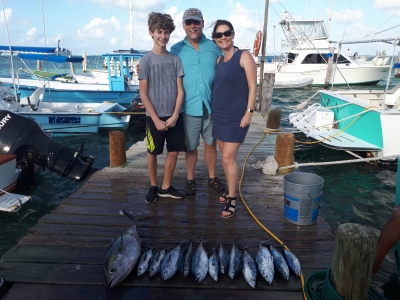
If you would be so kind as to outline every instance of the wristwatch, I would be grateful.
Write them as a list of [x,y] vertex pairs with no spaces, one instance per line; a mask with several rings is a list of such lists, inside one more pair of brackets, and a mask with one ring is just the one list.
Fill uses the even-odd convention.
[[251,113],[253,113],[253,109],[248,108],[247,111]]

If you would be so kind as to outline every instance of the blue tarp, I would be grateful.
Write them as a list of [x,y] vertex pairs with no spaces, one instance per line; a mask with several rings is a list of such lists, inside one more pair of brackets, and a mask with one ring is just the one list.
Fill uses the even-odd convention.
[[84,60],[83,59],[82,57],[74,56],[69,57],[67,56],[56,55],[36,54],[19,54],[20,59],[25,59],[40,60],[54,62],[60,63],[69,62],[76,62],[80,63]]
[[[24,52],[43,53],[55,53],[56,47],[37,47],[19,46],[11,46],[12,51],[19,52]],[[0,45],[0,51],[10,51],[10,47],[8,46],[6,46]]]

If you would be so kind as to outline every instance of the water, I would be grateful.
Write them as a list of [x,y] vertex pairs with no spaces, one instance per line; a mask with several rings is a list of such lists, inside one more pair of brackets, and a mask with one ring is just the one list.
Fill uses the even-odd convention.
[[[365,163],[360,163],[307,167],[301,167],[299,171],[314,173],[324,178],[323,196],[319,213],[330,224],[333,234],[339,225],[345,223],[357,223],[381,230],[394,206],[396,187],[396,167],[392,168],[378,164]],[[57,207],[61,201],[80,188],[83,183],[78,183],[49,172],[45,170],[36,179],[37,185],[22,193],[33,196],[33,204],[28,204],[21,214],[19,219],[15,214],[7,213],[0,213],[0,256],[7,251],[36,224],[43,215],[49,213]],[[320,88],[309,88],[296,90],[276,90],[273,96],[272,107],[282,110],[282,129],[290,127],[286,119],[290,113],[296,111],[296,106],[313,95]],[[319,145],[305,145],[295,143],[295,161],[299,163],[320,162],[327,162],[355,158],[346,153],[329,149]],[[100,169],[109,165],[108,134],[103,134],[85,136],[85,153],[95,156],[94,168]],[[393,280],[394,266],[393,262],[385,260],[381,268],[384,272],[384,280],[382,284],[388,299],[390,293],[396,295],[391,299],[400,298],[398,290]],[[126,144],[127,148],[144,138],[144,132],[133,127],[126,132]],[[61,144],[76,149],[80,146],[83,137],[56,137],[55,140]],[[0,77],[9,76],[9,65],[7,60],[0,57]],[[96,61],[100,62],[100,68],[102,60],[97,57],[89,57],[88,69],[95,68]],[[367,87],[353,87],[371,89],[379,88],[384,89],[387,81],[383,80],[377,86]],[[390,87],[396,85],[400,80],[392,78]],[[317,103],[317,97],[307,104]],[[31,63],[30,68],[36,68],[36,63]],[[81,69],[77,68],[76,73],[81,74]],[[300,134],[297,138],[304,139]],[[260,128],[260,137],[262,133]]]

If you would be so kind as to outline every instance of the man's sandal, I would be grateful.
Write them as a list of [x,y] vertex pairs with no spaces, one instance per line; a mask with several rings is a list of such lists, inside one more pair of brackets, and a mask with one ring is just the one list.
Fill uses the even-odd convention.
[[213,188],[214,192],[220,192],[225,191],[225,185],[216,177],[212,178],[208,178],[208,186],[212,188]]
[[[219,198],[219,203],[223,204],[227,203],[229,191],[227,191],[223,193]],[[223,198],[223,200],[220,199]]]
[[[227,215],[221,215],[222,218],[229,218],[233,216],[237,208],[237,203],[236,205],[232,205],[231,202],[233,199],[235,202],[236,198],[237,197],[228,197],[226,206],[224,207],[223,212],[227,212],[231,214]],[[233,210],[229,209],[232,208],[233,208]]]

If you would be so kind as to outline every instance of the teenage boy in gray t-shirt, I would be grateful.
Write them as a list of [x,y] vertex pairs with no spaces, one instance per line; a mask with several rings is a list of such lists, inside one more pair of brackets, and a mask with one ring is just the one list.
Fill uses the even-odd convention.
[[[181,110],[184,94],[182,81],[183,71],[182,65],[180,59],[166,50],[166,46],[175,27],[173,20],[169,14],[151,12],[148,19],[149,33],[154,41],[153,49],[140,59],[139,86],[141,99],[146,109],[146,143],[148,151],[147,156],[147,162],[150,181],[151,185],[145,199],[146,203],[152,203],[156,201],[158,197],[166,197],[178,199],[184,198],[184,194],[177,191],[171,184],[171,180],[176,164],[179,151],[186,151],[186,146],[182,115]],[[163,153],[164,144],[166,142],[168,152],[165,161],[163,183],[159,189],[157,182],[157,155]]]

